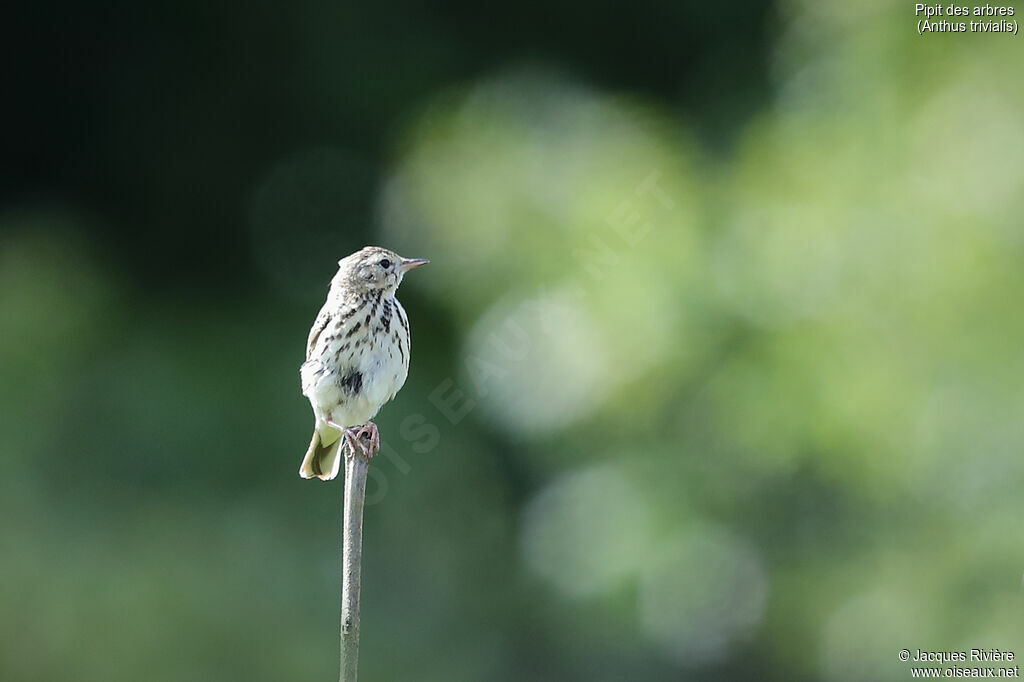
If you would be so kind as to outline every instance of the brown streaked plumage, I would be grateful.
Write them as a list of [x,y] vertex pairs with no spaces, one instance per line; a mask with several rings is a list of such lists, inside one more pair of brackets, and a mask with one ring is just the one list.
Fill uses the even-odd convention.
[[[301,478],[335,479],[339,470],[342,441],[347,442],[352,454],[357,446],[369,456],[380,441],[372,420],[383,404],[391,400],[404,384],[408,372],[411,342],[407,315],[395,295],[406,271],[429,262],[424,259],[405,259],[386,249],[369,246],[339,261],[339,268],[331,283],[327,298],[309,332],[305,361],[300,370],[302,393],[309,398],[315,417],[313,436],[299,471]],[[369,435],[370,445],[365,447],[359,438]]]

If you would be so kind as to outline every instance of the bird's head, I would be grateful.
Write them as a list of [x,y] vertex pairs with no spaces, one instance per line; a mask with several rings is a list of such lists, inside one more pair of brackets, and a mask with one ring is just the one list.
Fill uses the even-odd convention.
[[378,290],[394,294],[407,271],[414,268],[428,263],[428,259],[406,259],[391,251],[380,247],[368,246],[339,261],[339,271],[334,279],[355,291],[367,293]]

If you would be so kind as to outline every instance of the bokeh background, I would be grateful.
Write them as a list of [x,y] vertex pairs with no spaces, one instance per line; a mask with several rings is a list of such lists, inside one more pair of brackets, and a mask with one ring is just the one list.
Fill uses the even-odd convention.
[[336,676],[341,484],[301,481],[296,474],[313,419],[297,382],[307,332],[340,257],[370,242],[433,261],[407,278],[400,294],[413,324],[414,352],[409,382],[378,418],[386,449],[374,463],[366,517],[361,670],[365,680],[906,680],[898,650],[1000,648],[1022,655],[1024,472],[1024,65],[1021,38],[1006,34],[917,36],[912,3],[816,1],[550,3],[538,7],[472,3],[184,3],[24,3],[6,9],[0,204],[0,676],[5,680],[330,680]]

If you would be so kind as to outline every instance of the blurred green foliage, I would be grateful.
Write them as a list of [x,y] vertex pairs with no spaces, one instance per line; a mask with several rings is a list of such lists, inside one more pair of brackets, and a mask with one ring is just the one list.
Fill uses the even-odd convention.
[[[305,337],[337,258],[371,240],[433,262],[402,285],[416,347],[408,384],[378,418],[387,452],[374,461],[365,531],[362,670],[368,680],[904,679],[899,649],[1020,649],[1024,446],[1024,229],[1024,64],[1014,35],[917,35],[907,6],[786,0],[775,11],[765,65],[770,95],[751,110],[743,77],[688,120],[661,96],[579,78],[572,60],[509,59],[451,84],[403,73],[416,102],[396,101],[386,82],[341,82],[314,107],[348,117],[338,129],[363,131],[341,94],[403,113],[383,123],[394,142],[378,179],[359,147],[293,140],[259,176],[231,180],[243,198],[230,211],[245,229],[228,240],[127,208],[128,218],[77,205],[73,191],[55,201],[10,196],[0,220],[0,614],[0,677],[7,680],[314,680],[335,675],[341,485],[301,481],[296,474],[312,421],[296,375]],[[174,162],[158,192],[185,192],[210,170],[160,145],[135,150],[149,167]],[[462,75],[458,54],[420,37],[434,70]],[[329,26],[299,22],[314,51],[329,49]],[[126,266],[117,255],[133,238],[150,247]],[[719,115],[738,124],[718,129],[708,122]],[[215,73],[207,97],[228,80]]]

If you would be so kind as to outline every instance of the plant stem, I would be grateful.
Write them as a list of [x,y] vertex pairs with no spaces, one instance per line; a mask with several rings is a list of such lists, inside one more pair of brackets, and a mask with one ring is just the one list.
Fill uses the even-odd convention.
[[360,596],[363,511],[368,467],[368,460],[360,453],[346,453],[345,468],[343,526],[341,619],[340,642],[340,682],[356,682],[357,678],[360,626]]

